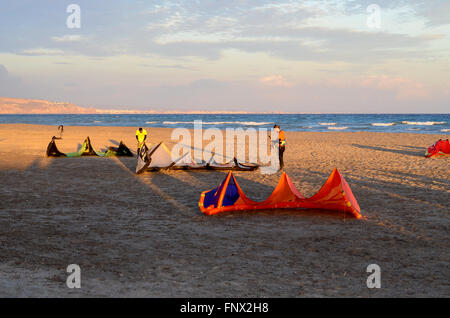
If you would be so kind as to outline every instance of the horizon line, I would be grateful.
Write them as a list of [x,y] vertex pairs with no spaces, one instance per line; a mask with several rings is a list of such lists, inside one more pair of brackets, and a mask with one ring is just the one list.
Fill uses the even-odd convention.
[[209,115],[221,114],[236,115],[268,115],[272,114],[287,115],[375,115],[379,114],[400,115],[450,115],[450,112],[446,113],[438,112],[410,112],[412,113],[404,112],[262,112],[218,111],[156,111],[134,110],[130,111],[124,110],[119,111],[104,111],[88,113],[50,113],[46,112],[42,113],[0,113],[0,115],[172,115],[182,114],[201,115]]

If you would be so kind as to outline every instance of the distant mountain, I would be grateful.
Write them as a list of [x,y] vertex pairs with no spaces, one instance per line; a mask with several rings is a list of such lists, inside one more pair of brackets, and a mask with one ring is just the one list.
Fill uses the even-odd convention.
[[91,108],[87,108],[78,106],[71,103],[61,102],[53,102],[45,100],[40,100],[26,99],[16,98],[0,97],[0,114],[87,114],[98,113],[97,109]]
[[179,110],[167,110],[155,109],[151,110],[113,109],[99,109],[82,107],[66,102],[53,102],[45,100],[40,100],[4,97],[0,97],[0,114],[252,114],[256,113],[263,114],[280,114],[285,112],[258,112],[236,111],[222,111],[218,110],[214,111],[196,110],[187,110],[183,111]]

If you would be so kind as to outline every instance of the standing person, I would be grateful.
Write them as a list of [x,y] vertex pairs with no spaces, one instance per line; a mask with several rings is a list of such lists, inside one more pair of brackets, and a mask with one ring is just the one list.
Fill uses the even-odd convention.
[[140,127],[136,132],[137,146],[137,152],[139,156],[140,149],[143,145],[144,146],[146,138],[147,138],[147,131],[144,129]]
[[280,169],[281,171],[284,167],[284,162],[283,157],[286,146],[286,141],[285,132],[282,130],[281,130],[279,125],[274,125],[274,129],[277,133],[278,131],[279,149],[279,159]]

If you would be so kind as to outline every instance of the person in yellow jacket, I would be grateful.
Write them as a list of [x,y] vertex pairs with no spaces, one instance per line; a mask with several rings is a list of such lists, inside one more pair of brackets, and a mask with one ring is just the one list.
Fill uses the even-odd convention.
[[286,141],[285,132],[282,130],[281,130],[279,125],[275,125],[274,128],[275,131],[278,132],[279,146],[279,161],[280,169],[281,171],[284,167],[284,162],[283,157],[286,146]]
[[147,137],[147,131],[144,129],[140,127],[136,132],[137,148],[137,152],[139,155],[140,149],[145,143],[145,141]]

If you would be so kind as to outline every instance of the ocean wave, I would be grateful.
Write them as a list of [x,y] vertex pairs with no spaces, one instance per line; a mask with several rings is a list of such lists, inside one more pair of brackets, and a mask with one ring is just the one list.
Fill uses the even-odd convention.
[[229,124],[233,124],[237,122],[202,122],[202,124],[209,125],[214,125]]
[[168,125],[183,124],[191,124],[194,122],[188,121],[165,121],[162,123]]
[[349,127],[328,127],[328,129],[333,130],[344,130],[348,128]]
[[148,121],[145,123],[150,124],[157,123],[159,122],[152,121]]
[[396,124],[393,122],[389,123],[373,123],[370,125],[375,126],[392,126]]
[[250,126],[255,126],[264,125],[273,124],[273,122],[255,122],[229,121],[227,121],[222,122],[202,122],[202,124],[207,125],[217,125],[230,124],[234,124]]
[[95,123],[100,123],[102,121],[96,120],[92,121]]
[[429,126],[434,125],[439,125],[447,123],[445,121],[439,122],[428,121],[426,122],[418,122],[402,121],[402,124],[413,125]]
[[319,123],[319,125],[326,126],[332,126],[337,124],[335,123]]
[[441,129],[442,132],[450,132],[450,129]]
[[[216,125],[233,124],[237,125],[254,126],[273,124],[273,122],[263,122],[243,121],[222,121],[220,122],[202,122],[203,125]],[[194,122],[192,121],[165,121],[162,123],[168,125],[185,124],[194,124]]]
[[235,122],[242,125],[253,126],[266,125],[273,124],[273,122]]

